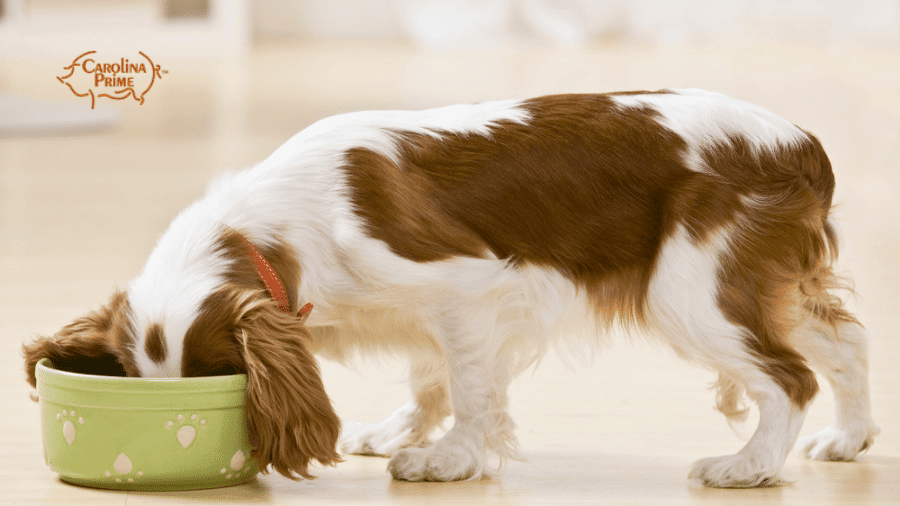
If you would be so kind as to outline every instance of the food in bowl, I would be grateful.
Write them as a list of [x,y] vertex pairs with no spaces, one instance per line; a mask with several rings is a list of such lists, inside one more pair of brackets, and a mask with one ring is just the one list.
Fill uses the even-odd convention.
[[243,374],[224,376],[184,378],[139,378],[90,375],[57,370],[47,358],[39,361],[36,367],[37,388],[40,404],[43,442],[48,465],[66,482],[98,488],[153,491],[158,490],[188,490],[237,485],[254,479],[258,470],[251,453],[245,405],[247,377]]

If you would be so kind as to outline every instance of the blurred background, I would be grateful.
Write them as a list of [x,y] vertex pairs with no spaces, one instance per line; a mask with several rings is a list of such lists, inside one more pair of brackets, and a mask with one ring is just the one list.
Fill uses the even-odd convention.
[[[891,504],[900,485],[900,376],[895,365],[900,363],[900,268],[900,209],[900,0],[0,0],[0,384],[0,423],[0,488],[24,498],[69,498],[73,488],[54,483],[40,456],[36,405],[30,402],[20,363],[20,343],[36,334],[49,334],[101,302],[138,273],[156,241],[179,210],[198,197],[215,173],[257,164],[291,136],[322,117],[360,109],[417,109],[458,103],[562,93],[701,87],[762,105],[817,135],[828,152],[838,181],[836,217],[844,232],[841,267],[854,275],[859,296],[850,303],[871,332],[874,417],[886,429],[862,463],[848,466],[816,465],[792,456],[785,475],[798,484],[754,493],[753,501],[844,504],[868,497]],[[743,443],[712,409],[711,374],[672,358],[667,351],[638,342],[597,353],[593,367],[568,367],[554,358],[513,384],[510,401],[529,464],[512,464],[502,480],[440,489],[448,497],[480,497],[561,503],[595,493],[631,504],[637,496],[652,504],[730,499],[726,492],[685,488],[685,472],[694,459],[739,450]],[[131,100],[78,97],[56,78],[86,50],[124,58],[142,51],[165,71],[141,103]],[[403,366],[386,360],[385,367],[346,369],[324,362],[326,386],[344,420],[377,422],[407,399]],[[433,490],[389,482],[382,461],[359,458],[326,473],[314,485],[340,498],[382,497]],[[802,432],[806,435],[827,426],[831,413],[830,392],[825,384]],[[273,494],[291,497],[304,485],[268,477],[260,481]],[[375,487],[361,496],[343,480]],[[747,436],[753,424],[737,431]]]
[[[284,117],[299,100],[308,120],[347,107],[424,107],[442,103],[561,92],[685,86],[704,86],[722,90],[743,84],[750,88],[744,98],[753,100],[756,87],[739,76],[744,72],[772,80],[760,93],[801,84],[782,80],[804,76],[796,72],[844,61],[860,63],[860,54],[895,54],[900,48],[900,0],[353,0],[0,0],[0,77],[0,95],[7,114],[0,121],[0,133],[64,130],[84,122],[102,127],[135,111],[131,105],[99,100],[104,107],[86,116],[80,109],[54,108],[40,102],[56,100],[78,105],[53,78],[78,55],[90,49],[128,55],[142,50],[171,72],[152,94],[158,102],[184,105],[178,111],[196,120],[207,115],[213,123],[244,121],[270,123],[269,111]],[[153,118],[151,111],[140,111],[143,121]],[[224,112],[217,105],[230,104]]]
[[114,38],[139,42],[151,50],[208,56],[245,53],[260,39],[327,40],[365,39],[372,42],[402,39],[423,47],[453,48],[484,48],[530,41],[562,48],[582,48],[600,41],[646,43],[664,46],[687,43],[723,43],[750,44],[786,41],[851,46],[896,46],[900,40],[900,14],[896,0],[648,0],[185,0],[4,0],[0,2],[3,26],[0,35],[4,54],[56,53],[59,48],[57,37],[76,43],[93,43]]

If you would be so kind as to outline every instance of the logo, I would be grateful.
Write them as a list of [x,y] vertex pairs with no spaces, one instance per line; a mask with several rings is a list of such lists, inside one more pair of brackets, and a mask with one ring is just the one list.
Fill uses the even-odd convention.
[[131,97],[143,105],[146,95],[157,81],[168,71],[155,64],[145,53],[139,51],[135,57],[110,58],[99,56],[96,51],[90,51],[82,54],[73,60],[71,65],[64,67],[68,74],[56,78],[65,85],[78,97],[91,96],[91,108],[94,109],[96,98],[105,97],[116,100],[121,100]]

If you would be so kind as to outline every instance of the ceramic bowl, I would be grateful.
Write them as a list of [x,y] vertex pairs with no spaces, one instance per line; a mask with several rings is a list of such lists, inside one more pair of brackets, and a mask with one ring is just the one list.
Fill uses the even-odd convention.
[[136,490],[189,490],[236,485],[253,480],[258,471],[251,455],[245,406],[247,375],[164,379],[97,376],[56,370],[47,358],[36,365],[37,387],[41,413],[43,442],[48,465],[66,482],[97,488]]

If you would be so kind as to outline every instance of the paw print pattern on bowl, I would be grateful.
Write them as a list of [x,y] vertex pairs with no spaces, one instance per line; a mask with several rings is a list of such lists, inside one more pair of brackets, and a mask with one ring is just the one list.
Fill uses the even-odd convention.
[[[124,453],[120,453],[113,463],[113,471],[119,476],[116,476],[115,481],[121,483],[123,479],[130,483],[134,483],[135,477],[139,478],[143,477],[143,472],[138,471],[132,475],[133,464],[129,457]],[[103,473],[106,477],[111,478],[112,474],[108,469]]]
[[[227,479],[231,479],[239,476],[244,473],[248,472],[252,467],[246,458],[245,454],[242,450],[238,450],[232,457],[227,468],[221,468],[220,473]],[[231,471],[229,474],[228,469],[229,467]]]
[[[201,419],[196,415],[191,415],[190,422],[185,422],[185,415],[179,414],[176,418],[177,420],[177,425],[181,425],[176,431],[176,438],[180,445],[186,449],[192,444],[196,437],[197,433],[197,424],[203,428],[207,422],[205,419]],[[166,428],[171,430],[176,424],[176,422],[170,420],[166,424]]]
[[57,413],[56,418],[59,421],[64,421],[62,428],[62,433],[67,443],[71,446],[74,441],[77,432],[76,423],[83,425],[85,420],[82,418],[76,418],[76,414],[74,410],[63,409],[62,413]]

